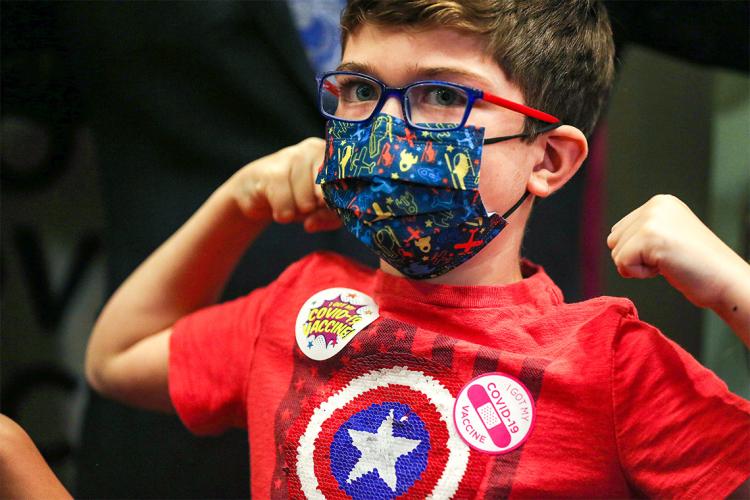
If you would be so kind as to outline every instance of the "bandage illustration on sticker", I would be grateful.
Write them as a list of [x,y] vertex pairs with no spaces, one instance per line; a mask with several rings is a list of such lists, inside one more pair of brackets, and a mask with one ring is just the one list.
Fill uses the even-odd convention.
[[479,417],[491,440],[497,447],[502,448],[506,447],[511,441],[511,436],[485,389],[479,384],[475,384],[470,386],[467,392],[467,396],[472,406]]
[[454,408],[454,424],[459,435],[472,449],[489,454],[502,454],[510,452],[522,445],[531,435],[535,419],[535,408],[533,399],[529,391],[520,381],[509,375],[497,372],[482,375],[472,380],[463,387],[457,396]]

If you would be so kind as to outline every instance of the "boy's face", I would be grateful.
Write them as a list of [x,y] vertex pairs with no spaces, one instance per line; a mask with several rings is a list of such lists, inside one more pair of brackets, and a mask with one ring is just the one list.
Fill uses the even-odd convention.
[[[381,28],[365,24],[347,38],[340,69],[358,71],[376,77],[390,87],[402,87],[417,80],[444,80],[480,89],[519,103],[524,102],[520,89],[509,81],[498,64],[484,53],[478,38],[450,30],[434,29],[417,32]],[[505,213],[526,191],[526,184],[534,165],[540,162],[544,152],[518,140],[512,140],[483,146],[480,182],[480,193],[487,212]],[[524,122],[524,115],[478,99],[474,105],[466,124],[485,128],[485,138],[512,135],[522,132]],[[397,98],[391,98],[385,104],[381,112],[403,118],[403,110]]]

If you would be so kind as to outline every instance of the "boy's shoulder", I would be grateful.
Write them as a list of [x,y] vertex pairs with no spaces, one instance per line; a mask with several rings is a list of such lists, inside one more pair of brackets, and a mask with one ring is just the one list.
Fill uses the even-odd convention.
[[625,297],[602,295],[578,302],[565,303],[561,305],[567,314],[579,316],[583,320],[594,321],[601,316],[609,316],[619,318],[619,322],[632,321],[643,323],[639,318],[637,309],[633,302],[629,299]]
[[566,332],[570,332],[580,340],[575,332],[588,331],[597,336],[612,336],[626,323],[640,324],[645,327],[649,326],[640,320],[636,307],[632,301],[626,297],[602,295],[575,302],[567,302],[552,278],[547,274],[543,267],[523,259],[523,273],[525,286],[520,287],[516,306],[523,315],[529,317],[529,321],[546,323],[558,338]]

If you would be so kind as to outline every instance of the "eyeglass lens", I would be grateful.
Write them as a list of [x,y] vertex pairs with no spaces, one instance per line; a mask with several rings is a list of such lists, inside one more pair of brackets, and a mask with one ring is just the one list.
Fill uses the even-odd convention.
[[[436,129],[447,125],[456,126],[460,124],[465,116],[469,98],[463,89],[448,84],[430,83],[422,83],[409,87],[405,94],[404,104],[407,122],[418,124],[423,128],[429,128],[433,124]],[[360,76],[347,74],[336,74],[327,76],[322,82],[320,92],[320,106],[325,115],[345,121],[363,121],[371,117],[380,102],[382,91],[382,87],[372,80]]]

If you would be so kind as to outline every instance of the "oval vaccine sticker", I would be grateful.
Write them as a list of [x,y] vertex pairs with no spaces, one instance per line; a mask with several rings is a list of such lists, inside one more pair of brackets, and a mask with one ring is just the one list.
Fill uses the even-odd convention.
[[378,307],[372,298],[356,290],[345,288],[331,288],[318,292],[307,300],[300,310],[295,325],[295,333],[297,344],[304,354],[313,360],[326,360],[337,354],[352,340],[354,336],[379,317]]
[[513,377],[499,372],[481,374],[461,389],[454,405],[454,423],[459,434],[469,446],[481,452],[492,454],[502,454],[510,452],[522,444],[530,435],[534,424],[535,412],[533,399],[524,385]]

